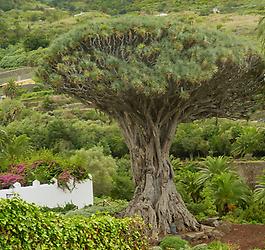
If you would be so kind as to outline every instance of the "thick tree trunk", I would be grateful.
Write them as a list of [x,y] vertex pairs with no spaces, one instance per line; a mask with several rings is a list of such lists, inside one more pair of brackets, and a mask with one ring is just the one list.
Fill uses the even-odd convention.
[[154,123],[150,124],[146,121],[146,125],[138,126],[130,119],[123,119],[120,123],[129,148],[132,162],[132,167],[134,179],[136,186],[134,197],[125,211],[125,215],[139,215],[148,223],[152,225],[152,237],[161,236],[172,232],[173,227],[176,227],[177,232],[196,231],[200,230],[200,225],[193,216],[187,209],[180,195],[177,191],[174,182],[174,175],[172,167],[169,161],[169,150],[172,134],[175,130],[175,125],[173,121],[171,126],[162,127],[154,125]]
[[[135,172],[141,173],[136,181],[136,190],[133,198],[125,212],[126,215],[132,215],[137,214],[143,217],[146,222],[151,224],[153,233],[163,235],[172,231],[172,227],[176,226],[177,232],[190,231],[199,230],[199,224],[187,209],[181,197],[177,191],[173,180],[174,174],[171,165],[167,159],[157,159],[156,152],[152,152],[152,148],[143,153],[147,156],[143,158],[139,152],[130,153],[133,155],[132,161],[134,173]],[[145,169],[145,172],[140,170]]]

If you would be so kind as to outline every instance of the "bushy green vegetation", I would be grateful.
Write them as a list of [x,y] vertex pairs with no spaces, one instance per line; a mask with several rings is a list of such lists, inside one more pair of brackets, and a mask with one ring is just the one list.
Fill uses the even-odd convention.
[[[41,161],[46,162],[38,171],[27,176],[25,183],[30,183],[34,178],[38,178],[44,182],[49,182],[52,178],[56,177],[64,171],[67,171],[77,178],[81,179],[89,173],[93,175],[96,195],[107,195],[119,199],[131,199],[134,189],[128,156],[128,151],[117,124],[111,121],[104,115],[92,109],[84,110],[70,109],[67,113],[61,109],[61,99],[54,99],[52,109],[43,108],[42,102],[46,103],[45,98],[52,98],[53,91],[47,90],[42,90],[37,92],[28,92],[12,100],[8,99],[0,102],[0,124],[2,145],[0,154],[2,175],[10,173],[11,165],[24,165],[29,167],[36,162]],[[257,123],[219,119],[217,123],[215,118],[186,124],[180,124],[176,133],[171,151],[172,157],[186,159],[197,159],[208,156],[219,156],[223,155],[237,157],[241,157],[247,154],[259,158],[265,157],[264,134],[264,128],[262,123]],[[205,203],[197,205],[201,211],[205,208],[210,209],[214,206],[209,206],[210,198],[206,198]],[[48,166],[51,161],[57,162],[60,170],[55,173]],[[190,190],[195,191],[193,179],[194,171],[189,171]],[[33,111],[29,104],[30,100],[38,103],[39,109]],[[84,169],[82,178],[77,176],[78,169]],[[207,197],[207,189],[200,194]],[[181,176],[182,182],[187,181],[186,177]],[[226,176],[226,181],[234,177]],[[43,175],[41,169],[48,173]],[[25,105],[29,105],[28,109]]]
[[[155,0],[134,1],[126,0],[122,1],[118,0],[111,0],[107,1],[99,0],[89,1],[85,0],[71,1],[67,0],[53,1],[48,0],[12,1],[0,0],[0,19],[0,68],[14,68],[22,66],[36,66],[40,64],[43,56],[46,52],[46,47],[59,35],[66,32],[74,26],[82,23],[87,20],[106,17],[106,14],[115,15],[127,14],[128,15],[138,15],[143,13],[155,15],[161,12],[168,12],[170,13],[181,12],[181,17],[196,23],[205,23],[219,29],[226,30],[228,25],[228,30],[247,37],[251,36],[252,43],[256,41],[253,36],[258,20],[255,16],[246,18],[247,22],[242,20],[242,25],[237,21],[242,18],[236,14],[261,14],[265,13],[265,4],[261,1],[256,0],[224,1],[217,0],[213,1],[188,1]],[[205,19],[203,15],[210,15],[216,6],[224,16],[216,17]],[[236,17],[230,16],[225,13],[234,13]],[[185,11],[191,11],[197,14],[187,13],[182,13]],[[175,18],[174,13],[171,18]]]
[[163,238],[159,246],[163,249],[161,250],[166,250],[170,249],[175,250],[229,250],[236,249],[236,248],[227,244],[219,242],[220,241],[214,241],[208,244],[202,244],[194,246],[195,247],[190,246],[189,242],[180,238],[179,236],[167,236]]
[[126,0],[122,1],[116,0],[112,0],[108,1],[100,0],[89,1],[85,0],[74,0],[76,1],[63,0],[57,1],[59,0],[42,0],[42,2],[58,8],[66,9],[72,11],[82,11],[97,10],[111,14],[123,14],[129,12],[143,11],[148,12],[169,12],[185,10],[193,10],[197,11],[202,14],[210,14],[213,8],[217,7],[223,12],[228,12],[237,11],[242,13],[247,12],[253,12],[264,13],[264,2],[253,0],[255,1],[240,0],[224,1],[216,0],[212,1],[202,0],[196,1],[186,0],[182,1],[160,0],[144,0],[140,1],[138,0],[134,1]]
[[264,143],[265,139],[264,136],[265,134],[263,122],[257,123],[258,122],[235,121],[224,119],[207,119],[209,120],[196,121],[192,123],[184,124],[180,124],[176,133],[170,153],[177,157],[186,158],[204,157],[208,155],[217,156],[222,156],[222,155],[241,158],[247,155],[259,158],[265,156],[265,147]]
[[[1,130],[0,139],[1,143],[0,148],[0,170],[3,181],[2,187],[7,188],[19,180],[24,185],[29,185],[35,178],[43,183],[47,183],[51,182],[53,178],[60,178],[66,174],[78,181],[88,178],[89,173],[93,175],[94,193],[97,196],[107,195],[120,199],[125,199],[129,200],[133,194],[134,186],[130,170],[130,162],[126,156],[128,152],[117,125],[110,122],[107,117],[93,110],[84,111],[72,110],[72,115],[61,113],[57,115],[53,113],[48,114],[45,109],[42,111],[34,111],[30,108],[26,108],[27,101],[35,97],[40,99],[52,93],[48,91],[41,91],[24,94],[20,97],[24,100],[24,103],[16,99],[6,99],[0,103]],[[61,186],[67,188],[66,184],[67,180],[60,180]],[[16,170],[19,166],[23,166],[24,170],[18,174]]]
[[78,210],[74,209],[69,210],[66,214],[66,216],[70,216],[81,215],[87,217],[89,217],[95,214],[109,214],[113,216],[117,215],[118,213],[122,212],[122,210],[126,208],[128,204],[128,201],[122,200],[115,200],[111,198],[107,197],[102,197],[104,198],[96,198],[94,199],[94,203],[92,206],[88,206]]
[[184,163],[174,159],[172,161],[175,168],[175,179],[177,187],[181,194],[189,209],[196,215],[199,220],[209,217],[219,216],[238,223],[265,223],[264,216],[264,197],[263,176],[261,176],[260,189],[258,186],[255,190],[251,190],[243,180],[238,176],[233,167],[231,160],[224,157],[218,157],[216,158],[208,157],[203,161],[196,161]]
[[147,249],[147,239],[144,234],[145,232],[145,225],[140,219],[134,218],[116,219],[108,215],[94,216],[87,218],[78,216],[70,217],[62,217],[51,212],[44,212],[36,206],[28,204],[17,198],[11,199],[1,199],[0,202],[0,247],[5,250],[12,249],[80,249],[131,249],[140,250]]
[[[46,49],[50,42],[54,40],[57,36],[67,31],[77,24],[81,23],[90,18],[104,17],[104,15],[99,13],[87,13],[79,17],[74,17],[72,13],[58,9],[53,9],[46,5],[37,4],[35,9],[29,8],[24,5],[23,1],[20,1],[22,6],[25,6],[25,10],[21,9],[17,6],[18,9],[12,9],[5,12],[0,12],[0,20],[1,24],[0,29],[0,34],[1,38],[0,43],[0,68],[14,68],[24,66],[38,66],[47,50]],[[1,2],[0,4],[0,10],[1,8]]]
[[[73,110],[70,117],[64,113],[56,113],[56,109],[61,108],[55,101],[56,108],[50,115],[45,110],[33,111],[25,107],[26,100],[35,96],[41,100],[53,92],[33,92],[22,95],[23,103],[18,98],[8,99],[0,103],[1,129],[0,141],[1,153],[1,185],[6,188],[18,180],[24,185],[30,184],[34,179],[38,179],[43,183],[48,183],[55,177],[60,179],[60,175],[66,172],[78,181],[87,178],[88,174],[93,174],[95,196],[105,195],[118,199],[130,200],[133,194],[134,186],[130,170],[130,162],[127,155],[128,152],[117,125],[111,121],[105,116],[91,109],[83,112]],[[256,157],[264,157],[263,139],[264,133],[263,124],[239,121],[209,119],[180,125],[177,131],[171,151],[172,155],[172,162],[175,168],[175,179],[177,186],[190,210],[200,219],[210,216],[220,215],[232,221],[241,222],[264,223],[264,195],[264,177],[260,181],[260,187],[253,192],[243,182],[233,170],[229,159],[224,157],[214,158],[207,155],[218,156],[224,155],[241,157],[247,154],[251,154]],[[97,212],[109,212],[113,214],[122,210],[128,204],[124,202],[113,202],[107,199],[96,202],[94,206],[68,213],[89,216]],[[177,157],[197,160],[192,162],[181,162]],[[67,188],[67,180],[61,180],[61,188]],[[254,137],[259,143],[250,143]],[[26,168],[21,173],[17,172],[21,167]],[[207,157],[205,161],[198,161],[203,156]],[[37,164],[38,167],[32,170],[32,166]]]
[[178,250],[181,249],[188,249],[189,245],[190,244],[186,241],[182,239],[178,236],[168,236],[164,238],[163,239],[160,243],[160,247],[161,246],[163,250],[170,249]]

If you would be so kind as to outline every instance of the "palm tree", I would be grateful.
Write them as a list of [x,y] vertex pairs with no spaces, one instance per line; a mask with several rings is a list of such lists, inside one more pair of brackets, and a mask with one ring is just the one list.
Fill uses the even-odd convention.
[[265,204],[265,172],[260,178],[258,185],[257,185],[255,190],[254,193],[254,201],[262,204]]
[[246,184],[241,181],[235,174],[230,172],[225,172],[227,173],[222,173],[216,177],[214,179],[212,183],[211,187],[214,193],[215,203],[218,211],[220,215],[223,215],[230,211],[232,206],[243,204],[248,202],[250,196],[250,192],[249,189]]
[[3,87],[3,92],[6,96],[12,98],[10,99],[14,99],[18,94],[18,86],[15,81],[16,80],[11,79],[13,80],[9,80],[7,84]]
[[217,157],[214,157],[208,156],[204,161],[199,169],[199,175],[196,181],[197,184],[199,185],[203,185],[208,180],[210,180],[214,177],[223,173],[227,172],[232,171],[229,164],[229,159],[226,157],[221,156]]

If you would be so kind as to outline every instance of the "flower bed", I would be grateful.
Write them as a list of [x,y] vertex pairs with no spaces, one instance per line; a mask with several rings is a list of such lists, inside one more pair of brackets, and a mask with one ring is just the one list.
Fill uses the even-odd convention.
[[55,177],[58,181],[58,186],[65,189],[70,189],[68,184],[70,180],[74,180],[74,182],[78,182],[90,178],[89,173],[83,169],[77,172],[76,170],[70,168],[68,169],[63,168],[58,162],[54,161],[44,161],[40,160],[32,163],[26,163],[28,164],[22,163],[18,164],[10,165],[7,171],[0,173],[0,189],[7,189],[13,186],[15,182],[19,182],[22,186],[26,186],[30,185],[35,180],[39,180],[41,184],[53,183],[51,182]]

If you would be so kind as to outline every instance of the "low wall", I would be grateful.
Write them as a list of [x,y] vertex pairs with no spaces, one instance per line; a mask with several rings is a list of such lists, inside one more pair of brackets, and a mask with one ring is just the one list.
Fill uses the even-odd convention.
[[12,79],[16,81],[19,81],[32,78],[34,74],[34,70],[36,69],[29,67],[23,67],[25,68],[14,69],[16,70],[11,70],[0,72],[0,84],[6,83],[7,82]]
[[265,169],[265,161],[234,161],[233,164],[236,170],[241,177],[252,187],[254,187],[256,184],[258,180],[259,176],[260,176],[264,173]]
[[71,191],[67,189],[64,190],[58,187],[57,180],[54,181],[54,184],[40,184],[38,180],[33,181],[32,186],[21,187],[21,184],[17,182],[13,186],[15,187],[8,189],[0,190],[0,198],[10,198],[16,194],[17,194],[24,200],[30,203],[34,203],[38,205],[47,207],[52,208],[60,206],[61,207],[68,203],[72,203],[79,207],[77,208],[82,208],[87,205],[93,205],[93,191],[92,180],[89,179],[82,182],[74,184],[70,183],[73,189]]

